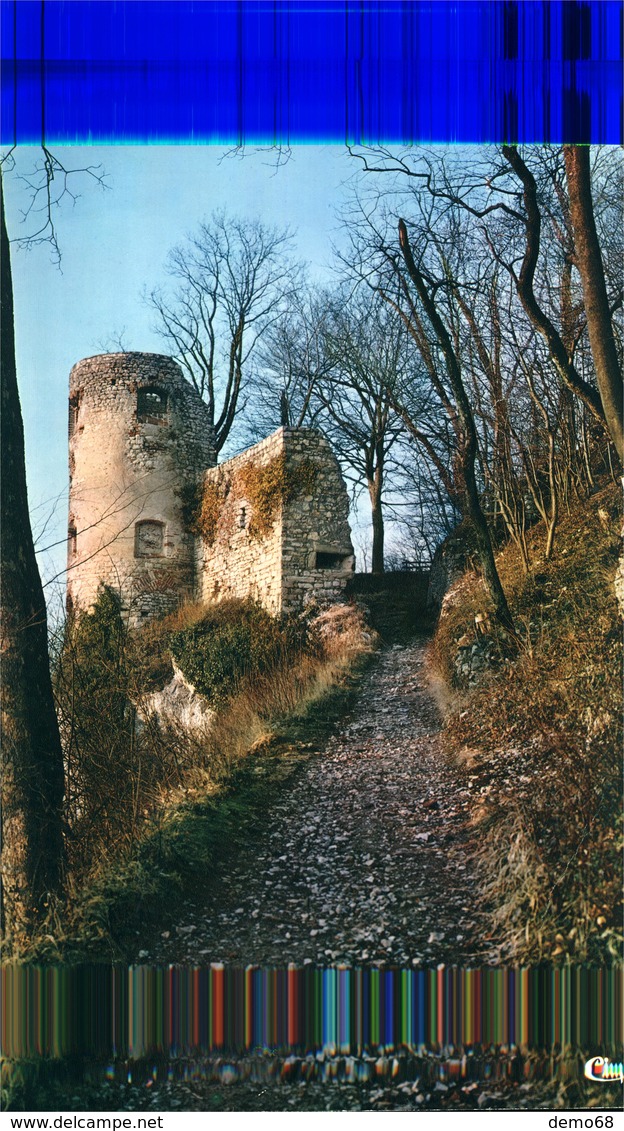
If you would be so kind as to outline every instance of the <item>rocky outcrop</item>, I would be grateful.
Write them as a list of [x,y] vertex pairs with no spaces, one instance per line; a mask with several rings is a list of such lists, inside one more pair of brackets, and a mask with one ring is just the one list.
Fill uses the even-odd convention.
[[455,671],[461,684],[473,686],[479,683],[483,677],[501,665],[501,646],[491,635],[467,634],[458,641],[454,665]]
[[172,660],[174,673],[172,680],[161,690],[145,695],[138,709],[139,719],[144,721],[148,716],[156,720],[161,727],[172,727],[177,730],[182,730],[195,736],[206,734],[211,728],[215,713],[207,699],[203,696],[187,681],[179,667]]

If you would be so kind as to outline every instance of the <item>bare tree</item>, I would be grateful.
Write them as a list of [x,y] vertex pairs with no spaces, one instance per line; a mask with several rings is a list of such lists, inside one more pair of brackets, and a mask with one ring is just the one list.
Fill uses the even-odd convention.
[[393,489],[389,504],[394,522],[394,533],[393,544],[394,552],[402,562],[425,569],[430,566],[437,546],[456,528],[461,518],[461,513],[453,504],[425,449],[417,443],[411,443],[405,450],[405,460],[393,481]]
[[285,311],[268,329],[263,337],[256,354],[254,380],[256,395],[250,398],[248,410],[249,435],[254,442],[280,426],[295,428],[315,425],[323,406],[314,395],[318,382],[326,376],[330,364],[325,346],[325,326],[328,315],[325,293],[303,286],[301,292],[295,295]]
[[525,247],[520,269],[517,273],[512,264],[506,263],[507,268],[513,275],[522,305],[531,322],[547,343],[554,364],[561,379],[582,400],[598,419],[604,420],[604,412],[598,391],[580,375],[565,346],[562,336],[535,293],[534,280],[541,247],[542,214],[539,205],[536,180],[515,146],[502,146],[502,152],[523,185],[524,213],[514,213],[524,226],[525,234]]
[[[618,367],[623,347],[617,329],[622,303],[621,198],[622,161],[609,151],[584,155],[575,188],[571,183],[570,164],[581,160],[576,149],[507,146],[461,155],[421,149],[393,153],[383,148],[356,153],[366,173],[366,188],[359,184],[359,276],[383,293],[385,275],[401,273],[392,238],[392,225],[404,214],[413,254],[407,273],[416,302],[405,287],[400,304],[430,380],[434,403],[444,410],[450,429],[446,438],[433,424],[433,412],[410,412],[409,389],[400,390],[400,407],[409,434],[424,449],[451,498],[465,514],[468,497],[454,498],[456,484],[462,489],[467,419],[446,359],[452,346],[473,418],[476,440],[476,481],[481,504],[492,525],[504,528],[518,543],[525,567],[529,568],[526,526],[539,514],[547,525],[546,556],[551,555],[560,508],[592,487],[595,470],[610,453],[603,428],[606,422],[614,442],[621,427],[621,382]],[[424,313],[426,291],[448,334],[447,344]],[[598,346],[592,346],[587,294],[592,290]],[[593,277],[582,280],[578,228],[586,240],[585,263]],[[575,218],[573,203],[575,191],[584,212]],[[601,349],[604,377],[597,377]]]
[[76,202],[75,174],[84,174],[101,187],[106,187],[101,167],[69,168],[43,143],[27,173],[16,164],[14,149],[0,160],[1,270],[1,460],[0,599],[2,618],[3,695],[2,861],[3,881],[2,905],[3,927],[16,936],[28,934],[45,913],[50,899],[62,891],[64,867],[63,816],[64,775],[62,751],[50,677],[46,607],[34,550],[28,505],[23,428],[16,367],[11,252],[4,211],[4,173],[9,169],[22,190],[24,231],[13,242],[18,248],[48,243],[54,263],[60,264],[61,254],[56,225],[57,209],[66,198]]
[[[400,392],[400,400],[393,398],[411,436],[426,451],[444,483],[453,502],[472,525],[486,585],[499,623],[513,633],[513,622],[496,567],[491,536],[482,503],[479,481],[479,437],[465,376],[465,344],[466,332],[453,287],[461,270],[470,285],[469,255],[464,250],[458,210],[437,209],[436,202],[423,193],[415,198],[416,216],[411,224],[413,240],[405,220],[394,212],[398,201],[360,205],[360,226],[352,241],[348,265],[398,313],[421,358],[420,370],[427,375],[438,411],[444,412],[448,425],[448,451],[441,454],[432,441],[432,435],[422,411],[411,410],[405,392]],[[398,228],[398,241],[392,230],[395,223]]]
[[574,233],[575,252],[574,263],[581,277],[590,343],[606,424],[617,450],[620,460],[624,462],[624,430],[623,421],[624,409],[622,375],[617,353],[612,324],[612,313],[607,292],[601,252],[596,226],[592,196],[589,149],[582,146],[564,146],[570,212]]
[[168,258],[167,271],[174,283],[174,290],[168,293],[156,288],[147,293],[146,299],[157,315],[155,328],[209,407],[214,431],[216,452],[221,451],[229,436],[248,381],[248,370],[252,356],[260,341],[298,293],[300,271],[289,255],[293,235],[286,229],[268,228],[260,222],[228,217],[225,213],[217,213],[183,244],[173,249]]
[[2,174],[0,167],[1,243],[1,464],[2,468],[1,549],[1,589],[3,684],[2,742],[3,752],[2,813],[3,926],[15,934],[28,933],[36,919],[44,913],[49,894],[59,892],[62,882],[64,854],[62,833],[63,761],[49,668],[46,607],[36,561],[28,509],[22,417],[18,389],[15,350],[13,296],[10,250],[5,219]]
[[364,482],[369,495],[373,533],[371,563],[372,573],[382,573],[384,569],[384,500],[400,443],[405,437],[404,427],[393,403],[392,392],[406,363],[406,333],[394,312],[373,293],[362,291],[349,298],[343,291],[327,296],[328,313],[325,320],[323,337],[326,375],[316,383],[314,397],[323,407],[322,425],[343,465],[357,483]]
[[[622,308],[622,276],[606,267],[601,271],[600,247],[613,249],[613,232],[622,225],[622,155],[597,152],[593,164],[574,147],[566,149],[567,178],[563,173],[563,149],[549,146],[519,147],[506,145],[499,149],[473,150],[468,159],[420,148],[394,154],[383,147],[354,153],[367,173],[395,175],[390,179],[395,193],[397,177],[441,205],[461,206],[480,228],[496,261],[510,273],[526,317],[545,342],[558,377],[602,424],[606,424],[615,444],[621,448],[621,384],[615,380],[613,315]],[[579,338],[570,344],[563,307],[556,311],[550,302],[554,250],[583,276],[583,290],[591,294],[596,352],[592,343],[593,372],[585,372],[576,364],[574,354]],[[591,181],[594,176],[599,198],[606,180],[616,182],[608,208],[596,209]],[[582,333],[588,323],[587,312],[578,324]],[[576,200],[576,221],[572,216],[572,198]],[[577,229],[583,246],[579,256]],[[621,261],[621,241],[617,258]],[[605,276],[610,285],[604,288]]]
[[477,481],[476,468],[478,449],[478,435],[473,411],[463,378],[460,353],[435,301],[435,285],[428,284],[413,255],[405,221],[399,218],[399,242],[409,278],[433,330],[442,353],[460,427],[457,472],[461,486],[460,490],[463,497],[463,512],[470,521],[474,530],[483,576],[494,607],[495,618],[507,629],[513,632],[513,621],[496,566],[489,527],[484,513]]

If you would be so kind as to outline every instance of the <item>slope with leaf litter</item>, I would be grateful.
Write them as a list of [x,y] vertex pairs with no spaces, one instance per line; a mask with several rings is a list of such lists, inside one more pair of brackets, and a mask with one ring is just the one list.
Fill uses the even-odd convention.
[[[612,482],[584,502],[576,502],[562,519],[551,560],[543,558],[543,531],[540,523],[530,532],[531,570],[525,573],[517,548],[510,544],[498,556],[498,566],[513,612],[518,638],[514,643],[492,626],[482,583],[475,574],[466,573],[449,596],[429,653],[429,663],[444,692],[447,714],[446,732],[459,762],[470,770],[474,802],[473,820],[482,837],[478,855],[485,894],[494,906],[492,932],[501,960],[519,962],[546,960],[610,963],[620,954],[621,889],[621,626],[613,584],[619,552],[620,509],[618,489]],[[468,673],[461,656],[487,655],[487,663]]]

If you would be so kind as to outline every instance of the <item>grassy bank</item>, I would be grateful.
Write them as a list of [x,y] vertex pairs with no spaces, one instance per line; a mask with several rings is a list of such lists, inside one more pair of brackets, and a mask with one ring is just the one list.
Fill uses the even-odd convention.
[[[307,757],[320,748],[348,706],[375,641],[355,606],[338,606],[304,624],[279,622],[246,603],[221,609],[190,608],[153,625],[137,637],[124,637],[109,603],[84,623],[65,656],[67,684],[57,682],[71,777],[68,798],[70,869],[65,900],[51,908],[45,927],[36,939],[14,945],[14,958],[39,962],[124,960],[136,951],[137,938],[171,925],[184,903],[208,889],[218,871],[254,833],[273,797]],[[206,728],[190,731],[170,720],[145,717],[137,732],[134,706],[147,691],[164,686],[171,677],[173,656],[214,689],[213,716]]]
[[[544,560],[544,531],[539,524],[530,533],[531,571],[525,573],[517,548],[510,544],[498,555],[498,566],[519,636],[512,642],[493,627],[483,585],[475,573],[467,573],[450,594],[430,649],[429,665],[446,717],[446,735],[455,757],[471,771],[471,820],[480,830],[477,864],[492,912],[492,944],[502,961],[532,963],[542,960],[610,963],[620,954],[621,940],[621,627],[613,585],[619,547],[619,492],[612,483],[562,516],[551,560]],[[480,670],[469,671],[472,658],[487,657]]]

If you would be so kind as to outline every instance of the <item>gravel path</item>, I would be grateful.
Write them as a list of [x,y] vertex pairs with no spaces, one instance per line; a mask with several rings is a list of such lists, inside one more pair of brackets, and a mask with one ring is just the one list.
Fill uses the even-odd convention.
[[190,909],[188,919],[141,954],[142,961],[193,963],[220,961],[237,965],[390,963],[399,965],[474,964],[483,955],[483,920],[466,856],[471,834],[467,825],[469,793],[461,773],[449,765],[440,736],[440,720],[423,676],[423,643],[415,643],[381,652],[366,674],[352,713],[322,753],[311,758],[266,814],[266,827],[216,886],[207,906]]
[[[468,861],[473,834],[468,823],[471,796],[466,775],[446,760],[437,711],[424,682],[422,642],[381,652],[365,676],[354,709],[324,751],[305,762],[266,814],[266,826],[225,876],[217,877],[209,904],[189,909],[188,918],[141,953],[140,961],[206,964],[211,961],[261,965],[359,963],[433,966],[437,964],[482,965],[489,958],[483,934],[485,919]],[[565,1090],[548,1079],[553,1064],[546,1056],[545,1082],[526,1081],[522,1063],[512,1073],[506,1057],[484,1052],[473,1061],[468,1078],[450,1079],[444,1065],[446,1050],[419,1055],[402,1048],[389,1056],[374,1051],[355,1058],[324,1052],[285,1058],[268,1050],[239,1055],[214,1055],[193,1061],[173,1060],[153,1075],[151,1062],[130,1074],[122,1063],[114,1081],[98,1079],[102,1066],[93,1068],[92,1080],[62,1088],[61,1099],[45,1094],[40,1110],[117,1111],[274,1111],[571,1110],[612,1100],[602,1094],[590,1095],[570,1077]]]

